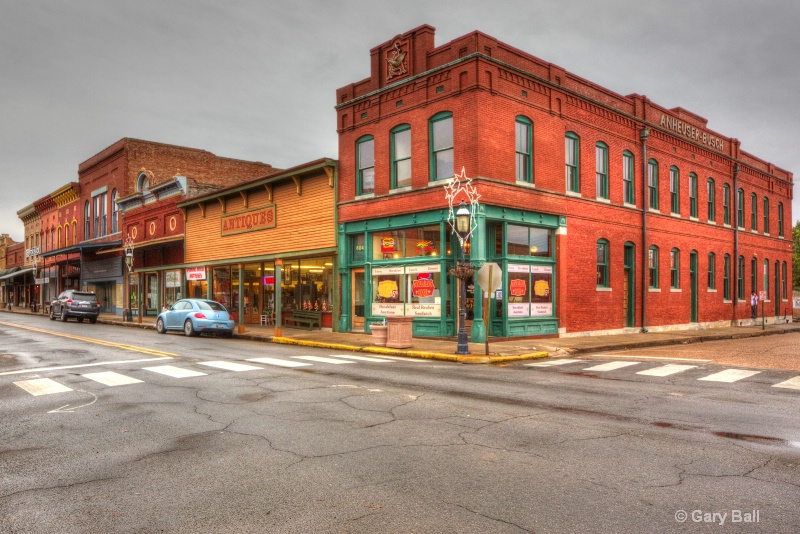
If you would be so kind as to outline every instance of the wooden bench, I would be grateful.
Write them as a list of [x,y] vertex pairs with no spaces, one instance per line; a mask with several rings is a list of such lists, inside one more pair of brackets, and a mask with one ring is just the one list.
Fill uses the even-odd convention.
[[322,313],[317,311],[311,311],[297,310],[292,312],[292,316],[288,316],[283,319],[286,326],[291,326],[308,330],[314,329],[314,325],[321,329],[321,317]]

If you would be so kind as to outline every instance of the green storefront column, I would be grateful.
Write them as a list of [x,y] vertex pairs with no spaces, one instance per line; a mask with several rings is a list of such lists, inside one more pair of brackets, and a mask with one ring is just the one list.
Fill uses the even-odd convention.
[[469,259],[472,266],[476,268],[473,277],[473,310],[474,318],[471,326],[470,339],[473,342],[485,342],[487,337],[487,328],[483,316],[483,294],[482,290],[477,283],[477,273],[479,266],[481,266],[487,261],[486,254],[486,217],[483,206],[479,206],[477,213],[472,215],[476,222],[476,227],[470,239],[470,255]]

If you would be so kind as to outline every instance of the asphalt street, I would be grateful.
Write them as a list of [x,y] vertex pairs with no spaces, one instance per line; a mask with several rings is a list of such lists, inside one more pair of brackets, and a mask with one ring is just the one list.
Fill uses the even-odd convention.
[[[797,417],[800,394],[796,371],[711,364],[702,352],[734,350],[721,342],[670,350],[653,348],[559,359],[480,366],[228,339],[195,338],[113,326],[52,322],[39,316],[7,315],[0,324],[0,532],[18,533],[153,532],[632,532],[796,532],[800,529],[800,422]],[[771,349],[757,339],[735,341],[736,350],[798,350],[787,346]]]

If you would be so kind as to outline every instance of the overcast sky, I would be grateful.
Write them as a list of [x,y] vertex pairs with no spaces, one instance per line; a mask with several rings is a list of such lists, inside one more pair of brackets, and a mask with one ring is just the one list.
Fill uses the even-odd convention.
[[[710,129],[741,141],[741,149],[800,176],[800,3],[796,0],[610,0],[501,0],[305,1],[173,0],[0,0],[0,231],[22,241],[24,229],[15,212],[70,181],[77,181],[77,165],[124,136],[203,149],[220,156],[261,161],[283,169],[323,157],[337,158],[335,89],[370,76],[370,48],[425,23],[435,27],[437,46],[476,29],[618,93],[638,93],[667,108],[679,106],[706,118]],[[793,222],[800,218],[800,201],[793,202]]]

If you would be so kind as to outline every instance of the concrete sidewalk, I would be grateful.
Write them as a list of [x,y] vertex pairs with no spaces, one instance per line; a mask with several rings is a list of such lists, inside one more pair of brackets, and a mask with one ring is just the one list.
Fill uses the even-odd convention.
[[[392,349],[373,345],[371,334],[333,332],[329,330],[306,330],[284,327],[282,337],[275,337],[273,326],[246,325],[244,332],[234,334],[235,338],[286,344],[318,347],[345,351],[358,351],[379,354],[408,356],[466,363],[494,363],[587,353],[705,342],[709,341],[738,339],[788,333],[800,332],[800,323],[759,325],[642,333],[627,333],[610,335],[506,340],[500,341],[489,340],[487,356],[485,343],[469,343],[470,355],[456,355],[456,338],[414,338],[412,347],[408,349]],[[129,327],[155,329],[155,317],[144,317],[140,323],[136,317],[132,323],[123,322],[121,315],[102,314],[97,322]],[[31,314],[30,309],[14,308],[11,312]]]

